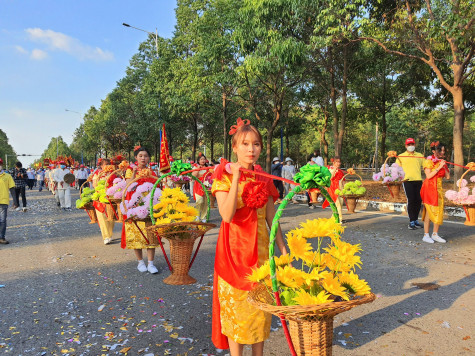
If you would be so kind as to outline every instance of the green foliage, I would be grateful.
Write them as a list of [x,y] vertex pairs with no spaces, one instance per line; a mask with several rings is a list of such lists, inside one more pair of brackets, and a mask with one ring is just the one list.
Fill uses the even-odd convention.
[[[15,162],[17,161],[17,157],[15,152],[12,146],[8,143],[9,139],[4,131],[0,129],[0,157],[4,162],[4,169],[7,169],[13,167]],[[8,167],[6,165],[8,160]],[[8,159],[7,159],[6,155],[8,155]]]

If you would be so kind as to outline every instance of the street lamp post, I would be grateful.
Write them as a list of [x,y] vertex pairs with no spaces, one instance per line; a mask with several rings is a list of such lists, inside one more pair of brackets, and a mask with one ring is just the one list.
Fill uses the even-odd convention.
[[130,25],[126,23],[121,24],[126,27],[133,28],[140,31],[144,32],[150,35],[154,38],[155,42],[156,50],[157,57],[159,57],[158,44],[158,32],[157,28],[155,33],[144,30]]

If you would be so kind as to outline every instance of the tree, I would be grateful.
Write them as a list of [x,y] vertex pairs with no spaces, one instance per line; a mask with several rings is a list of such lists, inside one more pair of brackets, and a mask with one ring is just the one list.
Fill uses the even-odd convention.
[[[371,9],[369,19],[361,20],[365,25],[365,30],[361,38],[374,42],[389,53],[421,61],[430,67],[435,74],[439,82],[452,96],[454,113],[453,132],[454,162],[460,165],[464,164],[463,152],[464,102],[463,84],[474,74],[475,34],[475,19],[472,0],[439,0],[409,1],[383,0],[374,2]],[[462,174],[462,168],[455,167],[455,181]]]
[[[13,163],[17,160],[17,157],[15,152],[12,146],[8,143],[9,139],[4,131],[0,129],[0,156],[4,161],[4,168],[7,169],[10,167],[13,167]],[[12,163],[10,165],[10,162],[14,162]],[[8,168],[7,165],[7,161],[8,163]]]

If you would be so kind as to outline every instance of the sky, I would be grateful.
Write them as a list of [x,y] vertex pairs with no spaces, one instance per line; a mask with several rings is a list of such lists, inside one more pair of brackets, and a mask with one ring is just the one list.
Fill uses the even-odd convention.
[[139,44],[147,39],[147,33],[122,26],[123,22],[150,32],[158,31],[159,36],[172,37],[175,24],[176,0],[157,0],[153,1],[135,0],[84,0],[80,1],[64,0],[0,0],[0,128],[4,131],[17,154],[39,155],[19,158],[24,166],[28,166],[45,150],[52,137],[60,136],[70,145],[75,130],[82,121],[82,116],[92,105],[99,107],[101,102],[123,76],[130,59],[138,50]]

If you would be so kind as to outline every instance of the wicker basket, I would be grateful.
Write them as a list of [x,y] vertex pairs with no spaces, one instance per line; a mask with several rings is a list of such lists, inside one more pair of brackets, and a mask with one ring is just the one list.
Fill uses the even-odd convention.
[[[90,202],[86,204],[81,208],[79,209],[85,210],[88,215],[90,219],[90,220],[89,224],[93,224],[97,223],[97,216],[92,202]],[[79,195],[81,195],[83,188],[86,183],[90,183],[87,181],[80,186],[79,193]]]
[[[357,205],[358,199],[364,196],[366,194],[355,194],[351,195],[342,195],[343,198],[346,199],[348,213],[352,214],[356,212],[355,211]],[[355,173],[346,173],[339,181],[339,186],[340,190],[343,190],[343,182],[347,176],[351,175],[355,175],[359,178],[362,183],[364,181],[363,180],[361,176]]]
[[[390,182],[384,183],[388,188],[393,198],[398,198],[400,194],[401,189],[402,181],[397,181],[395,182]],[[388,162],[389,158],[390,158],[394,156],[388,156],[385,160],[382,167],[383,167],[382,172],[384,177],[386,173],[386,171],[385,167],[387,162]],[[399,164],[402,168],[402,163],[399,157],[395,157],[398,162],[399,160]]]
[[289,322],[289,329],[293,344],[298,355],[313,356],[328,356],[332,354],[333,332],[333,320],[335,315],[349,310],[358,305],[371,302],[376,299],[373,293],[348,301],[327,303],[318,305],[292,306],[278,306],[274,305],[274,299],[265,286],[260,285],[249,292],[248,301],[258,308],[277,316],[284,315]]
[[154,235],[169,240],[171,258],[172,274],[163,280],[164,283],[174,285],[185,285],[197,282],[193,277],[189,276],[190,263],[191,257],[193,253],[194,243],[197,238],[201,237],[208,231],[216,226],[215,224],[194,222],[183,222],[179,223],[175,223],[149,226],[146,230]]

